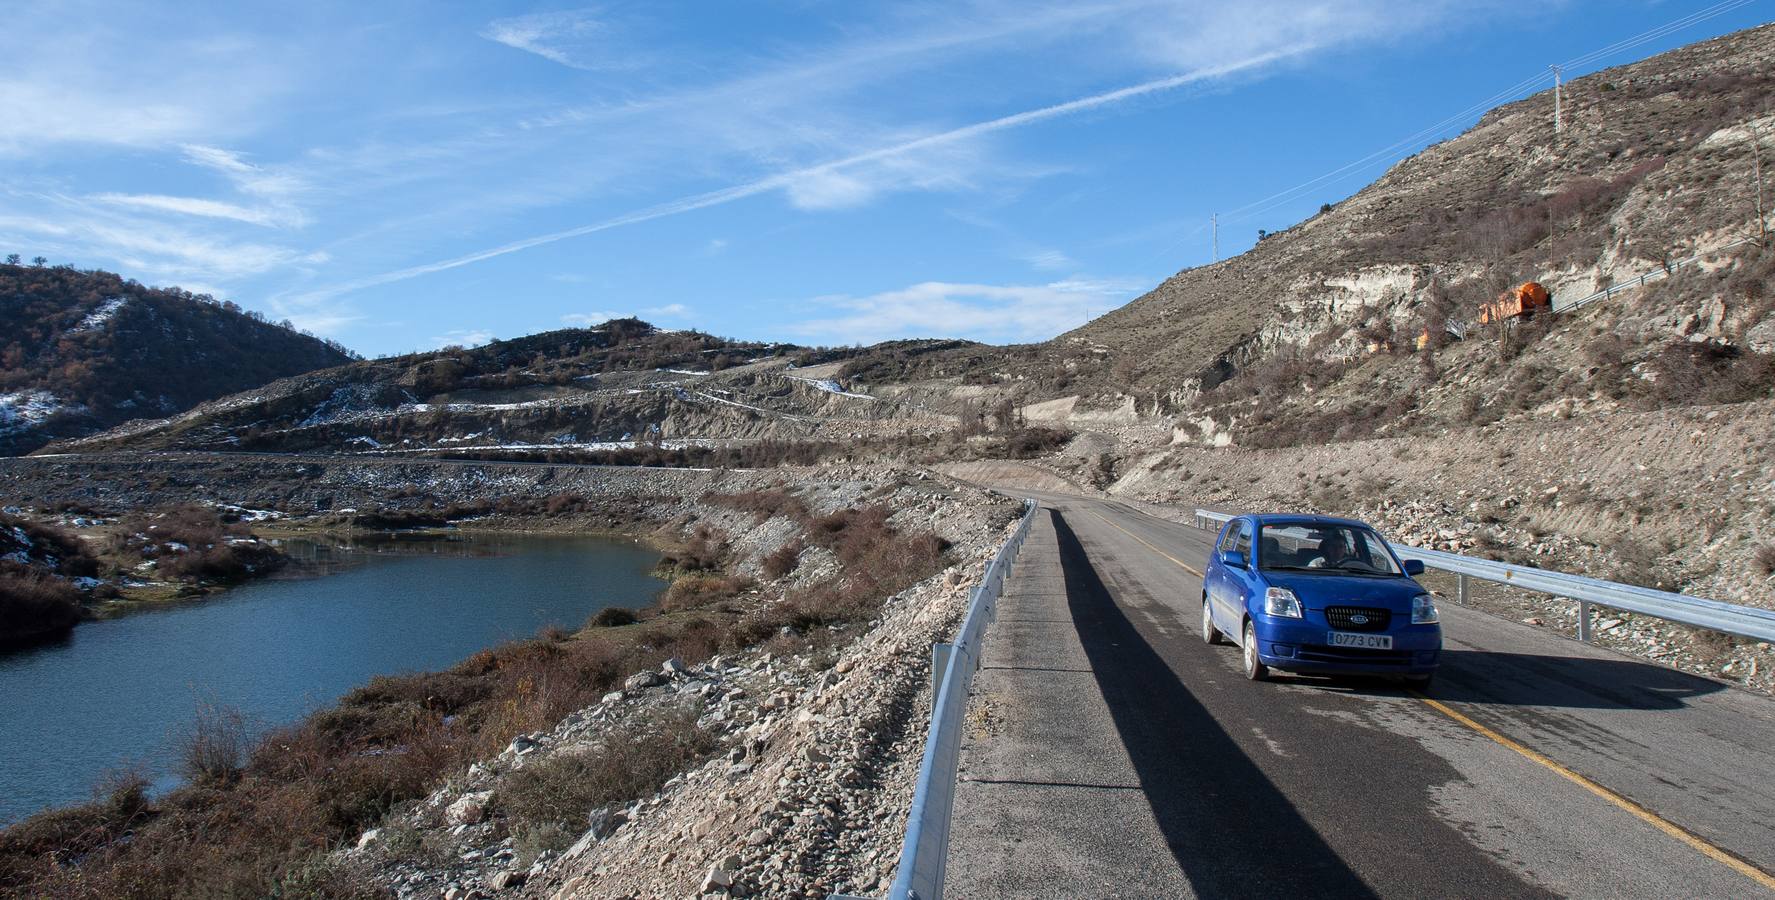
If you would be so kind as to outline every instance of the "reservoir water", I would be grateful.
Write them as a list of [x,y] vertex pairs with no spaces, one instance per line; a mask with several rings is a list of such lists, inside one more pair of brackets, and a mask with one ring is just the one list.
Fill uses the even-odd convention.
[[602,607],[647,605],[665,584],[649,575],[658,555],[632,542],[599,538],[474,535],[444,541],[368,543],[346,547],[287,541],[286,548],[298,561],[286,574],[194,601],[136,611],[114,619],[82,624],[62,643],[0,654],[0,732],[7,746],[0,754],[0,825],[45,808],[85,800],[95,780],[108,770],[136,766],[162,789],[177,782],[177,742],[203,703],[239,709],[258,728],[284,724],[330,702],[376,675],[447,668],[484,647],[533,635],[547,625],[576,628]]

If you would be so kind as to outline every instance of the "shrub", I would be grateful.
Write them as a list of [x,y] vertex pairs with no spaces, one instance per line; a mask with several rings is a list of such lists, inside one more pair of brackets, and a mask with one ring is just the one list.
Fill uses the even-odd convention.
[[510,819],[514,833],[543,849],[561,849],[583,830],[588,813],[602,806],[624,804],[656,791],[667,779],[714,751],[717,745],[714,735],[696,725],[696,716],[691,711],[675,710],[659,713],[609,741],[600,749],[574,754],[558,754],[524,768],[508,778],[498,794],[498,802]]
[[638,620],[636,613],[631,609],[624,607],[612,606],[601,610],[590,618],[587,623],[588,627],[600,628],[617,627],[635,624]]
[[1627,535],[1619,535],[1609,542],[1607,549],[1612,557],[1611,578],[1622,583],[1657,589],[1668,589],[1657,551],[1643,542]]
[[83,617],[79,593],[66,581],[21,567],[0,570],[0,645],[63,632],[73,627]]
[[782,578],[794,571],[799,565],[801,555],[805,548],[803,542],[795,541],[786,544],[764,557],[761,562],[762,571],[769,578],[774,580]]
[[138,515],[124,520],[108,545],[115,554],[157,561],[157,571],[164,577],[183,580],[239,581],[281,565],[286,558],[270,545],[257,541],[243,525],[223,523],[214,509],[194,504],[174,509],[155,516]]
[[1030,459],[1058,449],[1072,439],[1073,433],[1065,429],[1038,426],[1020,429],[1005,436],[1004,441],[1004,451],[1006,456],[1013,459]]
[[232,782],[240,775],[248,747],[248,731],[244,715],[236,709],[204,702],[200,704],[197,714],[186,735],[181,750],[181,766],[184,774],[193,781]]
[[706,525],[698,525],[689,540],[665,551],[659,565],[663,569],[676,569],[688,572],[698,572],[718,570],[727,557],[730,549],[728,542],[722,539]]
[[701,608],[730,599],[753,587],[753,582],[745,577],[726,575],[691,575],[675,579],[658,603],[662,611],[671,612]]
[[1754,563],[1758,571],[1765,576],[1775,575],[1775,543],[1763,544],[1756,552],[1754,556]]

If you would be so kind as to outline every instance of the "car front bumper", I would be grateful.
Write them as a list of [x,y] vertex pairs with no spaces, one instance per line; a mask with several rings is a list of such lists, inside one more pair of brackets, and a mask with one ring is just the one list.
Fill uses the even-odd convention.
[[1393,649],[1381,650],[1329,646],[1328,627],[1298,620],[1263,617],[1253,623],[1257,638],[1259,659],[1268,667],[1294,672],[1336,674],[1366,674],[1422,676],[1434,672],[1439,663],[1442,642],[1440,625],[1412,625],[1383,632],[1393,637]]

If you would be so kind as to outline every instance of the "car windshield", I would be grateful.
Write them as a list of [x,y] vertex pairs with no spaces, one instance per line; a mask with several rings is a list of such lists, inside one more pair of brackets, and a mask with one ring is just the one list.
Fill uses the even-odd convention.
[[1350,574],[1394,576],[1402,573],[1380,537],[1367,527],[1324,523],[1278,523],[1261,526],[1258,556],[1260,569],[1346,575]]

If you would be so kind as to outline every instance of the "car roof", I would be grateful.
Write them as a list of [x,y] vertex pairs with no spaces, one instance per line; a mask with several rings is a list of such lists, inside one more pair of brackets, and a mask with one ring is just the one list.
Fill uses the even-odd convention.
[[1304,525],[1341,525],[1372,529],[1367,523],[1353,519],[1321,515],[1306,514],[1268,513],[1250,515],[1246,517],[1261,525],[1299,524]]

